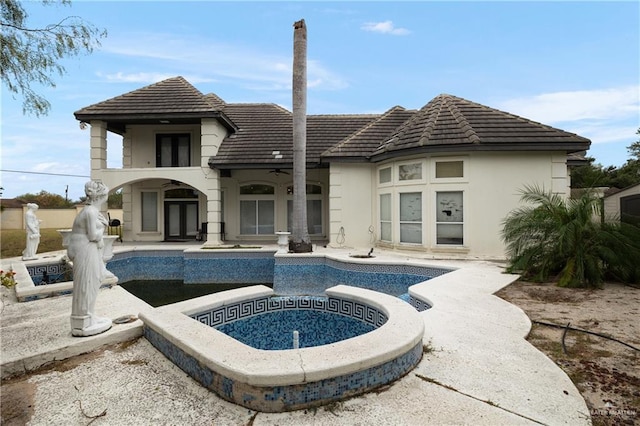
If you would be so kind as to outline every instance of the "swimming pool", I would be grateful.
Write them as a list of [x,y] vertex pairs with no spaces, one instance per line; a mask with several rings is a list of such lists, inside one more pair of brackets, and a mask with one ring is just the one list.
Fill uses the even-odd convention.
[[[291,254],[281,255],[270,249],[247,249],[211,250],[195,248],[184,250],[172,248],[163,249],[159,248],[150,249],[121,247],[116,249],[113,258],[107,262],[107,268],[123,283],[131,281],[183,281],[185,285],[194,284],[271,284],[277,295],[324,295],[324,290],[332,286],[343,284],[373,290],[400,297],[419,310],[429,309],[429,302],[410,296],[407,291],[408,287],[447,273],[453,269],[428,266],[407,260],[360,259],[328,254],[315,253],[300,255]],[[70,293],[72,289],[72,281],[35,287],[34,283],[47,267],[52,274],[60,269],[63,263],[61,255],[31,267],[32,271],[21,273],[16,290],[18,300],[24,301]]]

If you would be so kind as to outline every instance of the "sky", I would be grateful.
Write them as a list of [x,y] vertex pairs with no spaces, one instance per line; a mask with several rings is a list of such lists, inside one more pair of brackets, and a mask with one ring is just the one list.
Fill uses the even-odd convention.
[[[29,27],[41,27],[74,14],[109,33],[92,54],[63,59],[66,74],[54,77],[56,88],[32,86],[53,105],[47,117],[36,117],[22,114],[22,99],[2,87],[0,184],[3,198],[45,191],[78,200],[90,175],[89,129],[82,130],[72,114],[82,108],[171,77],[182,76],[204,94],[214,93],[229,103],[275,103],[291,110],[293,23],[305,18],[308,34],[308,114],[383,113],[395,105],[417,110],[443,92],[587,137],[593,142],[587,154],[602,165],[620,167],[630,158],[626,147],[640,138],[635,132],[640,128],[640,3],[636,1],[615,2],[423,1],[404,2],[364,1],[323,2],[113,1],[75,1],[69,6],[44,6],[37,1],[24,2]],[[108,134],[108,167],[121,168],[121,136]]]

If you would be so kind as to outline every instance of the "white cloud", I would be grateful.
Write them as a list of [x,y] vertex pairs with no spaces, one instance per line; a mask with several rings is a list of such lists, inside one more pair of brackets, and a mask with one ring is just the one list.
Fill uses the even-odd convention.
[[[244,86],[256,90],[291,90],[292,58],[289,52],[285,54],[260,50],[242,45],[234,45],[196,37],[188,37],[176,39],[174,35],[156,34],[147,34],[135,35],[130,34],[126,39],[112,39],[104,51],[119,56],[136,57],[145,63],[144,68],[149,69],[149,60],[158,71],[154,73],[138,72],[103,72],[100,76],[105,77],[108,81],[149,84],[180,74],[193,84],[221,81],[235,81]],[[308,59],[308,80],[315,83],[314,88],[321,90],[334,90],[348,87],[346,81],[336,73],[328,69],[317,60]]]
[[626,117],[638,116],[640,108],[640,86],[628,86],[607,89],[558,92],[544,94],[507,100],[498,104],[498,108],[534,120],[549,124],[562,122],[595,119],[620,119]]
[[605,89],[556,92],[512,99],[497,103],[497,108],[526,118],[546,124],[589,138],[593,144],[611,143],[628,141],[630,143],[635,140],[634,135],[640,123],[640,86],[625,86]]
[[395,27],[392,21],[388,20],[389,21],[377,22],[372,22],[364,23],[361,27],[362,30],[367,31],[380,33],[384,34],[399,35],[407,35],[411,33],[408,29]]

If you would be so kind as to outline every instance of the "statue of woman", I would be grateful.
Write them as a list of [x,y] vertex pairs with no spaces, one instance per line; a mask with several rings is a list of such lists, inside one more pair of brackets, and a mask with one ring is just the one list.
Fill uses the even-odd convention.
[[40,240],[40,222],[37,218],[35,213],[39,207],[36,203],[28,203],[26,212],[25,212],[26,242],[26,247],[22,254],[22,260],[32,260],[37,259],[36,253]]
[[99,208],[108,198],[108,188],[102,183],[98,181],[90,181],[85,184],[85,193],[87,197],[87,204],[74,220],[67,250],[68,256],[73,263],[73,288],[71,322],[72,336],[89,336],[101,333],[111,328],[113,322],[109,319],[97,317],[94,312],[95,303],[99,289],[105,276],[106,269],[102,258],[104,245],[103,236],[108,223],[106,219],[100,212]]

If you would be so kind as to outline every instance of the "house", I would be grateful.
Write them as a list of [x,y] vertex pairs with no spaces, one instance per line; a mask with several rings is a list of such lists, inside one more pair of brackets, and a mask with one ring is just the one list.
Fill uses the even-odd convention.
[[604,199],[604,214],[606,219],[621,220],[628,223],[640,225],[640,184],[635,184],[623,189],[612,188],[605,192]]
[[[309,233],[314,243],[359,248],[382,247],[420,251],[434,255],[447,254],[488,257],[504,257],[504,246],[500,236],[503,218],[520,203],[520,190],[526,185],[540,185],[568,197],[569,189],[568,156],[589,149],[589,139],[448,94],[441,94],[416,111],[396,106],[381,114],[307,116],[307,193]],[[275,232],[289,230],[292,207],[292,112],[274,104],[229,104],[214,94],[204,95],[182,77],[175,77],[75,111],[76,120],[90,125],[91,177],[102,180],[112,190],[123,188],[123,237],[125,241],[161,241],[195,239],[199,229],[206,234],[206,244],[275,242]],[[107,133],[123,136],[123,168],[106,168]]]

